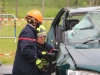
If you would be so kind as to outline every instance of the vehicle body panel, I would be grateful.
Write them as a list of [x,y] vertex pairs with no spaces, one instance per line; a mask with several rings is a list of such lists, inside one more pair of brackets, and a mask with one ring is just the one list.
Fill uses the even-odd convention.
[[[100,49],[94,50],[96,49],[84,49],[86,50],[82,49],[84,50],[80,49],[76,49],[76,50],[66,45],[66,47],[69,52],[73,58],[77,66],[78,67],[82,68],[89,69],[93,70],[98,71],[100,72],[100,59],[99,61],[100,53]],[[77,55],[77,56],[76,57],[76,55]]]

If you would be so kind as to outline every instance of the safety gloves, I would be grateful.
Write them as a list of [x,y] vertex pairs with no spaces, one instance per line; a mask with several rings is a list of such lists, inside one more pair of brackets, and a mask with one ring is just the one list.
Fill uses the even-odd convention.
[[42,51],[42,55],[46,55],[47,53],[47,51]]
[[41,69],[45,66],[47,65],[47,60],[43,58],[42,59],[38,59],[36,60],[36,64],[39,69]]
[[37,67],[40,69],[43,67],[42,62],[40,59],[37,59],[36,62]]
[[43,58],[41,59],[42,61],[42,65],[45,66],[46,66],[48,62],[47,61],[47,60]]

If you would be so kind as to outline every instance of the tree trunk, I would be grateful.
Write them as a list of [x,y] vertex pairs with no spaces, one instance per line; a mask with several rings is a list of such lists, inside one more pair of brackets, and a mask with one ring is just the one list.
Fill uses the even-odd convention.
[[44,18],[44,0],[42,0],[42,14]]
[[92,6],[92,0],[90,0],[89,6]]
[[92,6],[96,5],[95,4],[95,0],[92,0],[93,2],[92,1],[93,5]]
[[78,0],[76,0],[75,3],[76,4],[78,4]]
[[30,1],[33,2],[33,0]]
[[67,2],[67,8],[69,6],[70,0],[65,1]]
[[96,0],[95,5],[98,6],[99,1],[97,0]]
[[94,6],[95,0],[90,0],[90,6]]
[[16,16],[18,19],[18,0],[16,0]]

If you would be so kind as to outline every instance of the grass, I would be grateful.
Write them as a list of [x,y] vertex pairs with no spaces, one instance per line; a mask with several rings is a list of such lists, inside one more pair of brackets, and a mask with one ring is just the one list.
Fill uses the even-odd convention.
[[[17,45],[17,42],[14,42],[14,39],[9,39],[5,38],[7,39],[1,39],[0,37],[0,62],[2,62],[2,64],[13,64],[15,54]],[[17,38],[15,39],[17,39],[20,32],[26,24],[26,23],[25,19],[24,21],[20,20],[22,21],[18,20],[16,22],[17,27],[16,25],[16,34]],[[49,29],[51,24],[51,21],[46,21],[42,23],[44,24],[43,25],[46,27],[47,31],[47,33]],[[6,32],[6,28],[4,27],[3,27],[5,31],[5,32],[2,32],[2,34],[5,34]],[[0,30],[1,32],[1,28]],[[8,30],[8,32],[9,32],[9,31]],[[9,54],[10,54],[10,55],[9,56]]]
[[[54,17],[57,12],[63,7],[74,7],[72,8],[81,7],[85,7],[89,4],[89,0],[77,0],[78,1],[78,5],[76,2],[76,0],[72,0],[68,1],[70,2],[68,3],[67,4],[68,0],[44,0],[44,10],[43,8],[44,12],[44,15],[43,13],[44,17]],[[24,18],[25,16],[29,11],[33,9],[37,9],[41,11],[42,13],[42,0],[18,0],[18,18]],[[4,7],[4,11],[7,11],[4,13],[8,14],[6,13],[11,14],[17,15],[16,14],[16,0],[5,0],[6,1]],[[98,7],[100,5],[100,1],[99,0],[99,4]],[[1,7],[2,9],[2,5],[1,3]],[[3,1],[4,1],[4,0],[0,0]],[[83,4],[86,3],[85,5]]]
[[[42,5],[41,1],[43,0],[33,0],[33,2],[30,0],[18,0],[18,18],[24,18],[27,13],[31,10],[33,9],[37,9],[40,10],[41,14],[42,12]],[[43,11],[44,9],[44,15],[43,13],[44,17],[54,17],[61,8],[66,6],[66,5],[65,1],[61,0],[58,0],[54,1],[56,0],[45,0],[44,7]],[[16,9],[15,6],[16,8],[16,3],[15,2],[17,1],[13,0],[7,0],[7,2],[5,6],[5,9],[6,13],[12,14],[16,15]],[[55,2],[57,1],[58,1],[59,2]]]
[[[33,7],[29,6],[26,8],[20,7],[20,9],[18,9],[18,18],[24,18],[29,11],[33,9],[37,9],[40,10],[41,14],[42,12],[42,8],[41,8],[37,6]],[[60,9],[61,8],[55,8],[53,9],[49,7],[45,7],[43,16],[46,17],[54,17]],[[6,11],[7,11],[11,14],[12,14],[16,15],[15,8],[12,9],[13,8],[11,7],[7,8]],[[10,11],[11,8],[12,10]],[[24,11],[26,12],[23,12]]]
[[[4,39],[5,38],[1,39],[0,40],[0,62],[2,62],[4,64],[13,64],[14,57],[17,45],[17,42],[14,42],[14,39],[6,39],[8,38]],[[18,36],[20,32],[24,26],[21,26],[21,21],[19,26],[18,24],[16,27],[17,34],[16,32],[17,36],[18,37]],[[6,31],[6,28],[4,26],[3,29],[4,30]],[[7,32],[2,32],[2,34],[5,34]],[[9,29],[8,33],[10,31]],[[19,23],[18,21],[17,23]],[[2,29],[1,28],[1,30],[2,30]],[[10,55],[9,56],[9,54],[10,54]],[[16,39],[17,39],[17,38],[16,38]]]

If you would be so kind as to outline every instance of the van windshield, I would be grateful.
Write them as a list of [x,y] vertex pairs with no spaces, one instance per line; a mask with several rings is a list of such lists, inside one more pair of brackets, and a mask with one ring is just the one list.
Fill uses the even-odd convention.
[[[74,44],[75,48],[78,46],[80,47],[81,46],[85,46],[85,48],[90,48],[93,47],[94,48],[93,46],[95,45],[93,43],[98,42],[97,40],[99,39],[100,41],[99,37],[100,39],[100,12],[95,11],[97,12],[88,12],[81,21],[72,28],[72,30],[68,30],[67,32],[68,36],[68,41],[66,42],[69,42],[70,44],[70,42]],[[92,40],[92,43],[90,44],[88,44],[86,43],[90,41],[91,42]],[[98,43],[96,43],[97,45],[95,47],[98,48],[99,47],[98,45],[97,47]],[[91,47],[89,46],[91,45]],[[76,44],[77,43],[79,44]]]

